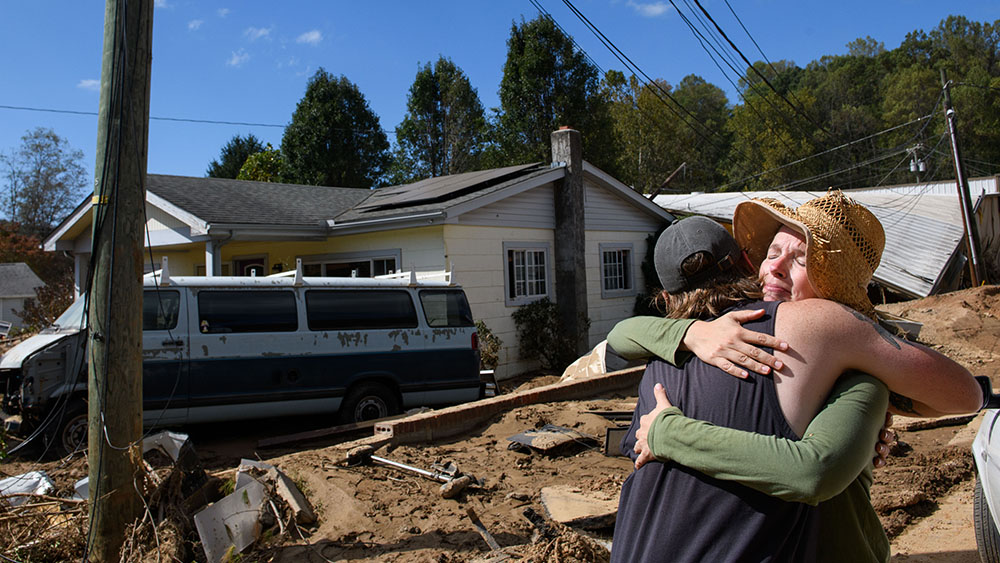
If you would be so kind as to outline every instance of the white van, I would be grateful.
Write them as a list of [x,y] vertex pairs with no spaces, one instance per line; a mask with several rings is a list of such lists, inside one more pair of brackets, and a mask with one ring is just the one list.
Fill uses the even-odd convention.
[[[395,414],[408,407],[453,404],[481,398],[485,388],[479,374],[478,337],[466,296],[446,273],[439,282],[410,274],[364,278],[303,278],[300,268],[294,274],[263,277],[145,277],[143,309],[143,375],[144,423],[148,427],[308,414],[338,416],[341,422],[363,421]],[[71,451],[85,441],[87,428],[84,299],[80,299],[47,329],[10,350],[0,360],[0,385],[6,382],[3,411],[21,415],[20,435],[47,426],[44,433],[58,450]]]

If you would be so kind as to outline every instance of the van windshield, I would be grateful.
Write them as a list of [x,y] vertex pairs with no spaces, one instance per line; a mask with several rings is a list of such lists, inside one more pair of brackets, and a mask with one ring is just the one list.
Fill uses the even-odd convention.
[[84,305],[86,300],[82,295],[54,321],[51,328],[58,329],[74,328],[81,329],[85,326],[84,311]]

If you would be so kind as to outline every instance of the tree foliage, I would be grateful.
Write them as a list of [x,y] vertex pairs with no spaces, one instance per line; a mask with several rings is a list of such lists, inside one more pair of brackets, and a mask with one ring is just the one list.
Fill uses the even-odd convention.
[[21,145],[9,153],[0,155],[0,159],[5,167],[5,177],[7,181],[7,193],[0,204],[10,220],[20,225],[21,233],[42,238],[78,204],[88,184],[85,170],[80,162],[83,157],[82,151],[72,149],[67,142],[56,134],[53,130],[39,127],[21,136]]
[[551,158],[550,134],[562,126],[569,126],[581,132],[585,159],[609,172],[614,172],[613,128],[608,103],[600,88],[597,70],[573,44],[572,40],[561,32],[549,17],[541,16],[531,21],[512,25],[499,93],[501,108],[495,123],[496,139],[507,164],[547,161]]
[[287,165],[280,150],[274,149],[269,142],[262,150],[249,156],[239,171],[236,179],[266,182],[286,182],[287,171]]
[[236,179],[248,157],[266,149],[260,140],[251,133],[244,137],[235,134],[221,150],[219,160],[213,160],[206,171],[206,177]]
[[369,188],[375,185],[389,164],[389,143],[377,117],[370,108],[367,101],[356,85],[343,76],[335,77],[321,68],[309,80],[303,97],[298,104],[282,139],[281,152],[285,158],[289,180],[300,184],[346,187]]
[[410,89],[407,101],[407,112],[402,122],[396,129],[397,149],[394,156],[393,173],[389,183],[402,184],[424,178],[460,173],[478,169],[480,156],[486,139],[486,122],[484,110],[476,92],[465,73],[449,59],[442,57],[432,66],[429,62],[420,68]]

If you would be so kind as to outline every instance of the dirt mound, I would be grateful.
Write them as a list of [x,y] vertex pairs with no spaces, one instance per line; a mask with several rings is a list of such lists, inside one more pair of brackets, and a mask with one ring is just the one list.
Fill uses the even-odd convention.
[[881,306],[879,308],[901,317],[924,323],[918,340],[932,346],[975,372],[977,367],[991,364],[1000,358],[1000,286],[992,285],[933,296],[918,300]]

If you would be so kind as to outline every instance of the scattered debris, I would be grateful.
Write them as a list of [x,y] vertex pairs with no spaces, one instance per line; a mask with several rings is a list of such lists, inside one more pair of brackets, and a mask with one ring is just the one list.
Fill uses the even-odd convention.
[[941,417],[922,418],[899,416],[895,416],[893,420],[892,429],[896,431],[909,431],[922,430],[950,426],[955,426],[964,425],[970,422],[977,415],[970,415],[945,416]]
[[450,462],[446,463],[433,471],[429,471],[374,455],[374,449],[369,446],[360,446],[348,452],[348,458],[356,464],[364,464],[370,461],[420,475],[426,478],[442,482],[439,492],[443,498],[448,499],[454,498],[471,485],[480,483],[470,475],[463,475],[458,472],[457,466]]
[[261,533],[260,519],[267,498],[264,483],[252,481],[231,494],[194,515],[194,522],[206,556],[209,563],[217,563],[234,553],[239,553],[255,542]]
[[500,551],[501,547],[485,527],[474,510],[471,506],[466,506],[465,510],[467,515],[479,534],[480,534],[489,546],[492,551]]
[[48,495],[54,488],[53,482],[44,471],[33,471],[10,477],[0,480],[0,498],[12,506],[18,506],[31,501],[32,497]]
[[614,525],[618,507],[617,490],[612,498],[609,493],[599,496],[595,493],[584,493],[579,489],[569,486],[552,486],[542,488],[540,495],[542,504],[549,518],[556,522],[572,527],[593,530],[607,528]]
[[576,444],[591,448],[598,443],[596,438],[569,428],[548,424],[546,424],[539,429],[526,431],[507,438],[511,443],[507,448],[517,451],[527,451],[536,450],[548,454],[560,453],[567,445]]

